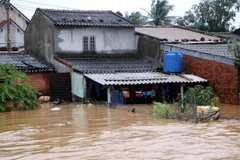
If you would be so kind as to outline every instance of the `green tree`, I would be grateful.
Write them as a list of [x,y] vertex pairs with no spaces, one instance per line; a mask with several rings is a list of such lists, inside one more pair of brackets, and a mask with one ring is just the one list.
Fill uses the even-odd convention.
[[174,6],[169,4],[168,0],[152,0],[151,8],[150,12],[144,9],[143,9],[146,13],[147,11],[147,16],[149,20],[148,23],[157,26],[170,25],[172,21],[173,21],[175,17],[173,16],[168,16],[169,12],[173,10]]
[[234,62],[236,65],[240,65],[240,42],[236,40],[231,40],[233,41],[229,41],[228,46],[229,53],[230,51],[233,55],[235,59]]
[[129,16],[127,12],[125,15],[125,18],[131,21],[137,25],[140,26],[146,24],[147,20],[147,17],[143,16],[139,11],[135,12],[132,12]]
[[7,64],[0,64],[0,108],[2,111],[6,111],[6,103],[9,99],[10,100],[12,101],[15,108],[22,104],[25,109],[32,109],[40,106],[38,102],[37,95],[39,94],[36,90],[36,89],[26,83],[29,79],[26,74],[17,70],[16,69],[13,65]]
[[222,32],[229,31],[231,25],[231,21],[235,21],[236,12],[239,12],[240,6],[240,0],[201,0],[201,2],[197,5],[193,5],[191,10],[187,11],[184,16],[177,19],[176,23],[179,25],[183,26],[190,27],[201,30],[213,32]]

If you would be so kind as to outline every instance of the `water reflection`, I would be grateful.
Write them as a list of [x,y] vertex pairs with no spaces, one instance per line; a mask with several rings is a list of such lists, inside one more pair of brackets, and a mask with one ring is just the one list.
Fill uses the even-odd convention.
[[[53,159],[115,159],[175,159],[239,159],[240,155],[240,120],[229,120],[223,119],[217,122],[194,124],[194,123],[171,120],[166,120],[156,119],[146,112],[152,107],[148,105],[135,105],[137,113],[131,113],[127,112],[127,106],[115,109],[109,109],[102,106],[73,104],[64,106],[60,106],[61,110],[55,111],[50,110],[52,106],[47,104],[40,109],[25,111],[16,111],[4,113],[0,113],[0,159],[15,159],[30,160],[34,159],[38,160]],[[239,117],[239,106],[221,105],[221,115],[225,117]]]

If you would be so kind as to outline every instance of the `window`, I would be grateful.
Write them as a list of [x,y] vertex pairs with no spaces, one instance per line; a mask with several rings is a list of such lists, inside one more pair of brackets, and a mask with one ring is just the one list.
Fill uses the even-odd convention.
[[19,27],[17,30],[18,34],[20,31]]
[[84,37],[83,38],[83,51],[95,51],[96,50],[95,37],[93,36],[86,36]]
[[3,29],[1,29],[1,32],[3,32]]
[[84,51],[88,51],[89,50],[88,47],[88,37],[84,37],[83,40],[83,45]]

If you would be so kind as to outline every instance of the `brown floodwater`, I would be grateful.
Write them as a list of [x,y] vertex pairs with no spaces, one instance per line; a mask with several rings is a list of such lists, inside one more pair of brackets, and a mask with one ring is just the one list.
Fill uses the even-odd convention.
[[240,121],[235,117],[240,117],[239,106],[233,105],[220,105],[221,111],[220,113],[222,117],[235,118],[233,119],[223,119],[213,122],[196,124],[191,122],[172,120],[156,119],[148,113],[152,105],[133,105],[137,108],[135,113],[128,113],[127,108],[132,106],[119,107],[116,109],[109,109],[103,106],[70,104],[57,106],[62,109],[58,111],[51,111],[52,104],[44,104],[41,109],[22,111],[0,112],[0,159],[3,160],[17,159],[22,160],[59,160],[63,159],[68,160],[91,159],[109,160],[124,159],[136,160],[143,159],[183,160],[230,159],[240,159]]

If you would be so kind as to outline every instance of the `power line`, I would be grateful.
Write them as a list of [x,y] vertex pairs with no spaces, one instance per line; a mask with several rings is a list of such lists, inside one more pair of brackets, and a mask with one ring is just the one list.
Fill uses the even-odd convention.
[[[35,11],[35,9],[26,8],[22,7],[18,7],[16,8],[21,9],[31,11]],[[14,4],[14,6],[15,6],[15,5]]]
[[35,11],[36,7],[32,7],[23,5],[18,4],[14,4],[14,6],[24,7],[25,8],[34,9]]
[[35,2],[26,0],[18,0],[20,1],[28,3],[37,4],[46,6],[55,7],[69,9],[77,9],[75,8],[71,8],[60,6],[47,4]]

